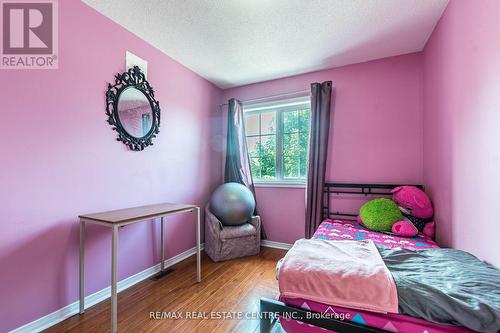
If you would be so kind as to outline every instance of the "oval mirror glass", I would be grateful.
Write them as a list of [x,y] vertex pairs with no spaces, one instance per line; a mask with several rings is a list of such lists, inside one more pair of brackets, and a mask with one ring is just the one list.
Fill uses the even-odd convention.
[[152,128],[153,122],[153,111],[149,100],[145,94],[140,90],[134,87],[129,87],[121,92],[118,101],[118,118],[124,130],[130,135],[136,138],[141,138],[147,135]]

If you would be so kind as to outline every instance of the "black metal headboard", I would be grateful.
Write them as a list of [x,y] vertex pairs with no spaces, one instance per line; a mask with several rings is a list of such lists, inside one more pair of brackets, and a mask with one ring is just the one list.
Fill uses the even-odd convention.
[[358,214],[350,212],[341,212],[335,209],[332,204],[332,194],[344,194],[356,196],[362,195],[367,196],[392,196],[391,190],[399,186],[409,185],[417,187],[424,191],[424,185],[404,184],[360,184],[338,183],[325,183],[323,190],[324,196],[323,195],[322,215],[322,219],[329,218],[347,218],[354,219]]

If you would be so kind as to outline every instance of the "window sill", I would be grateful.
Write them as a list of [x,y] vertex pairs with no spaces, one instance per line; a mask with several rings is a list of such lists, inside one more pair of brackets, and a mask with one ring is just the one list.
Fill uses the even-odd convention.
[[256,187],[261,187],[280,188],[306,188],[306,184],[304,183],[297,183],[277,182],[255,182],[254,185]]

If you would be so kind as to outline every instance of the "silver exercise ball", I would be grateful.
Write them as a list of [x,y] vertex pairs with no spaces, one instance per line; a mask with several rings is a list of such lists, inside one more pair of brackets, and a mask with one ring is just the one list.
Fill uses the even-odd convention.
[[210,210],[224,225],[233,226],[242,224],[249,221],[253,214],[255,209],[255,200],[251,191],[243,185],[238,183],[230,182],[222,185],[217,188],[212,195],[210,201]]

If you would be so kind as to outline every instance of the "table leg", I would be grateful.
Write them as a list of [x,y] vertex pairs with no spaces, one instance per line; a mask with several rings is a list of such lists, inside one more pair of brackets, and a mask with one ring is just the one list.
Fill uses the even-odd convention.
[[113,333],[117,332],[117,254],[118,232],[118,226],[112,226],[112,250],[111,285],[111,332]]
[[201,234],[200,236],[201,230],[200,211],[200,207],[196,207],[197,220],[196,227],[196,238],[197,254],[196,252],[197,259],[196,257],[197,263],[196,262],[197,267],[197,282],[201,282],[201,246],[200,242]]
[[172,269],[167,269],[165,266],[165,246],[164,225],[164,217],[161,217],[160,230],[160,271],[151,278],[152,280],[156,281],[162,278],[174,270]]
[[84,282],[84,270],[85,248],[84,249],[85,242],[85,222],[80,220],[80,233],[79,256],[79,310],[79,314],[83,314],[85,310],[85,303]]
[[165,262],[164,255],[165,251],[164,246],[164,217],[161,217],[160,235],[160,239],[161,245],[160,244],[161,251],[160,260],[161,258],[160,269],[161,267],[161,272],[163,272],[165,268],[165,265],[164,260]]

